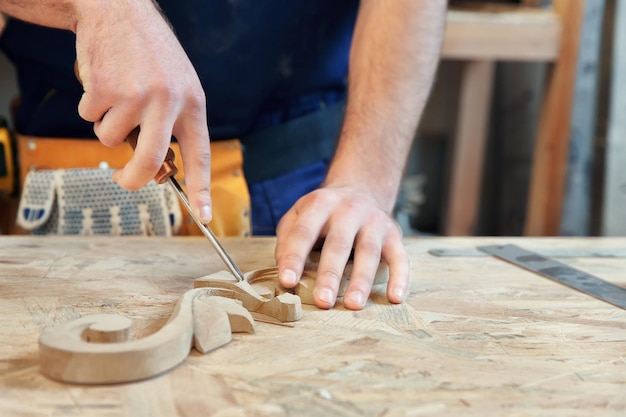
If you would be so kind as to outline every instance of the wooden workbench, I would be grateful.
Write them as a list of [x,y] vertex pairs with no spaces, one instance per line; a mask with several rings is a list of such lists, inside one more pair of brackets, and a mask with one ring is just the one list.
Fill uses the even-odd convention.
[[[412,259],[412,292],[406,304],[389,306],[381,296],[374,296],[363,311],[355,312],[339,307],[327,312],[305,305],[303,319],[290,328],[258,322],[256,334],[236,334],[229,345],[203,356],[193,352],[184,364],[163,375],[142,382],[110,386],[83,386],[62,384],[47,379],[38,372],[37,338],[41,329],[92,313],[118,313],[133,319],[135,337],[145,336],[163,326],[180,295],[192,287],[195,278],[223,269],[220,261],[203,238],[70,238],[10,236],[0,238],[0,416],[299,416],[414,416],[435,415],[500,416],[623,416],[626,412],[626,312],[489,256],[436,257],[427,252],[433,248],[473,248],[478,244],[515,243],[527,249],[615,250],[625,256],[626,239],[432,238],[406,240]],[[273,240],[269,238],[223,240],[244,271],[272,265]],[[577,258],[560,258],[560,260],[622,286],[626,285],[626,258]]]

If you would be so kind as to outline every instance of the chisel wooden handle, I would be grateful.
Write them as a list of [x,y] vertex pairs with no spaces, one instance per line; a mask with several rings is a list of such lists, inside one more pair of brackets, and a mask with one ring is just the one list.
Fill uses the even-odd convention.
[[[168,178],[175,176],[178,172],[178,169],[174,163],[175,155],[174,151],[169,147],[164,162],[160,169],[154,178],[158,184],[162,184],[166,182]],[[127,137],[126,140],[134,150],[136,147],[140,129],[141,128],[137,127],[131,131]]]

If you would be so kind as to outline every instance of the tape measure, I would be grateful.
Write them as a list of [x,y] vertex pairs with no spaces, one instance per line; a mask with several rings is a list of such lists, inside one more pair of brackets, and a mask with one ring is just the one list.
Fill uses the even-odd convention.
[[534,252],[528,251],[517,246],[509,244],[507,245],[479,246],[478,249],[485,252],[539,274],[552,280],[570,287],[616,306],[626,309],[626,289],[603,280],[597,277],[567,265],[540,255]]
[[13,145],[12,138],[8,125],[5,119],[0,117],[0,193],[4,193],[13,194],[17,188],[17,180],[15,158],[15,150]]

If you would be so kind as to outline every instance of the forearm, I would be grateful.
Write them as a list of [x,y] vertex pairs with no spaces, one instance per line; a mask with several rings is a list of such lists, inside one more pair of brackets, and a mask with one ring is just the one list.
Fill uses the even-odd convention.
[[51,27],[70,30],[74,30],[77,22],[79,13],[78,8],[81,2],[80,0],[0,0],[0,11],[16,18],[33,23]]
[[417,125],[427,100],[438,61],[445,18],[446,0],[362,0],[357,20],[350,57],[349,84],[349,95],[344,123],[336,153],[328,173],[326,185],[361,187],[374,196],[380,207],[388,212],[392,210]]
[[69,30],[75,32],[80,21],[100,21],[106,25],[121,19],[129,18],[136,14],[141,14],[158,9],[157,5],[154,0],[136,0],[131,2],[116,0],[0,0],[0,11],[16,18],[33,23],[45,26]]

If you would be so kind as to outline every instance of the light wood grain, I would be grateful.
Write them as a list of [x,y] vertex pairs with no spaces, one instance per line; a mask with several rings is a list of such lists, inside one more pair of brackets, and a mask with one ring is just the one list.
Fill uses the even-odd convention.
[[[154,333],[168,320],[178,299],[193,286],[194,279],[223,269],[221,261],[203,238],[43,238],[14,236],[0,238],[0,416],[7,416],[212,416],[409,416],[432,415],[496,416],[622,416],[626,411],[626,311],[612,306],[491,257],[438,257],[427,254],[431,248],[472,249],[477,245],[511,243],[539,252],[546,249],[626,250],[625,238],[568,239],[548,238],[456,238],[410,239],[406,241],[411,260],[411,292],[405,304],[388,305],[382,292],[377,290],[362,311],[349,311],[339,305],[330,311],[304,305],[302,319],[289,328],[258,322],[255,334],[235,334],[229,344],[205,355],[194,353],[169,373],[137,383],[108,386],[70,386],[49,380],[38,372],[37,338],[42,329],[92,313],[122,314],[132,319],[131,336],[138,339]],[[223,243],[244,271],[266,267],[273,256],[274,238],[224,239]],[[625,258],[569,258],[560,260],[619,285],[626,287]]]
[[494,69],[496,64],[492,61],[469,61],[462,64],[460,95],[456,134],[451,151],[450,184],[447,197],[448,201],[444,233],[450,236],[474,234],[474,229],[480,206],[481,185],[483,170],[483,163],[486,151],[488,129],[487,125],[491,111],[491,105]]
[[481,60],[549,61],[554,60],[558,55],[562,25],[558,17],[549,9],[491,4],[475,4],[462,7],[457,5],[449,10],[446,17],[446,29],[443,40],[442,55],[444,59]]

